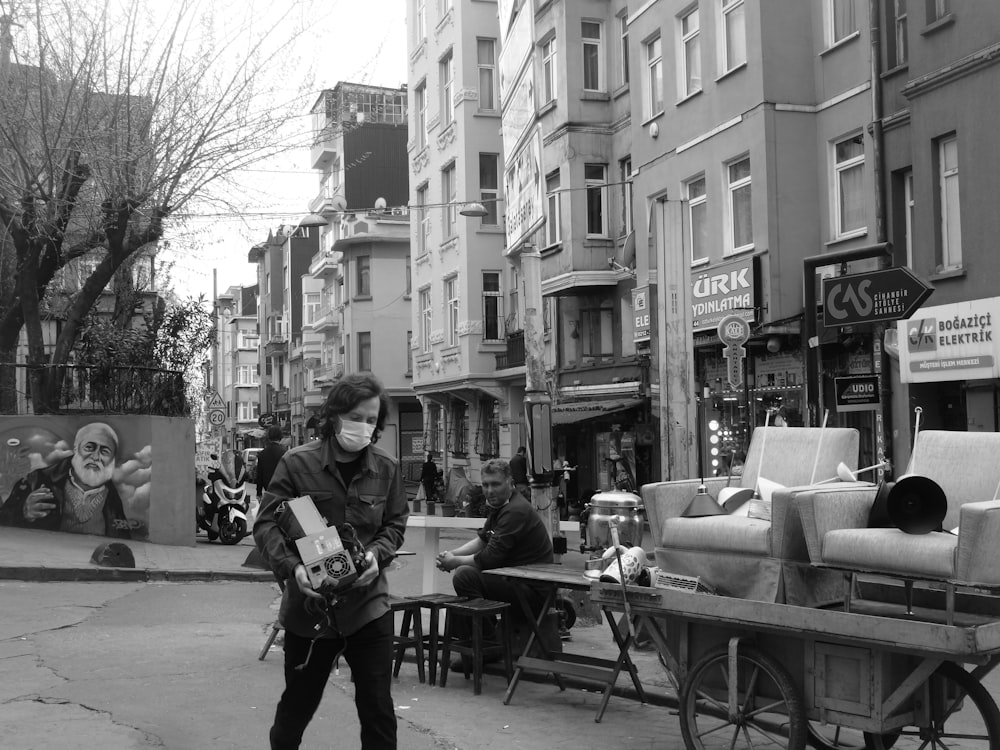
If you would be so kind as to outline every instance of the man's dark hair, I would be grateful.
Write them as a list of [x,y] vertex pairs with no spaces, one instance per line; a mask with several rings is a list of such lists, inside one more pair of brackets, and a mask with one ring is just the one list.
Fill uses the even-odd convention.
[[516,452],[518,454],[525,454],[526,452],[526,447],[522,445],[520,446],[519,446]]
[[281,428],[277,425],[273,425],[268,427],[266,435],[267,439],[272,442],[279,442],[283,437]]
[[321,433],[322,438],[327,439],[334,435],[335,427],[335,417],[348,413],[361,402],[378,396],[380,404],[375,430],[372,437],[372,443],[376,442],[385,425],[390,405],[389,399],[380,380],[371,373],[353,373],[344,375],[334,383],[321,410],[321,418],[322,422]]

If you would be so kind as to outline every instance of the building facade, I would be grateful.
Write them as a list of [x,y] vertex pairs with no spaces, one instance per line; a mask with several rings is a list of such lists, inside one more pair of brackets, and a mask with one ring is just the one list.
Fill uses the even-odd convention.
[[260,445],[264,434],[258,423],[260,412],[259,389],[259,343],[257,309],[258,287],[232,286],[216,297],[215,311],[217,324],[217,354],[216,377],[217,389],[225,404],[227,417],[223,427],[223,448],[239,450]]

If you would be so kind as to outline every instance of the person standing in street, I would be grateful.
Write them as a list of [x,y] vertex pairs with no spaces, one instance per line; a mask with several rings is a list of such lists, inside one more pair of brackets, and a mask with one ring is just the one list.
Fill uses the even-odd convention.
[[259,501],[267,487],[281,458],[287,450],[281,443],[282,435],[281,428],[276,425],[272,425],[268,427],[266,435],[268,443],[258,454],[256,472],[256,494]]
[[425,501],[436,501],[436,483],[438,475],[438,469],[431,453],[427,452],[425,461],[422,465],[421,474],[421,483],[424,489]]
[[517,450],[515,454],[511,459],[509,463],[509,468],[515,489],[524,497],[530,500],[530,485],[527,473],[526,447],[522,445]]
[[[343,654],[351,670],[363,750],[395,750],[397,725],[391,693],[393,646],[393,616],[389,607],[386,570],[404,539],[408,508],[399,461],[374,445],[385,424],[390,402],[380,381],[371,374],[348,374],[334,383],[324,405],[321,438],[287,451],[281,458],[264,494],[253,534],[262,557],[285,585],[279,617],[285,628],[284,655],[285,688],[278,703],[270,736],[271,750],[291,750],[299,747],[305,730],[319,705],[332,668]],[[293,542],[287,539],[276,521],[284,500],[309,495],[329,526],[352,525],[366,553],[357,579],[347,588],[326,597],[313,588]]]

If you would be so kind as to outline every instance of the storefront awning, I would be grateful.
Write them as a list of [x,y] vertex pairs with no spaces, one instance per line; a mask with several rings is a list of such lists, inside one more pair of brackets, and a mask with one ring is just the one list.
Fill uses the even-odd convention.
[[571,424],[591,419],[607,416],[639,406],[644,403],[644,399],[638,398],[630,399],[617,399],[584,401],[554,405],[551,411],[553,425]]

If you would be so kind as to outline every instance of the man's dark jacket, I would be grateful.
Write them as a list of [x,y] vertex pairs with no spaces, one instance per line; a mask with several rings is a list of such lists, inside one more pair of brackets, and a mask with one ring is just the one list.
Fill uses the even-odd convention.
[[267,487],[281,458],[287,450],[284,446],[277,442],[270,442],[258,453],[256,469],[256,482],[258,495],[268,488]]
[[[6,501],[0,509],[0,525],[15,526],[55,531],[60,530],[64,503],[66,502],[64,487],[69,478],[70,467],[72,458],[68,457],[49,467],[32,471],[15,485]],[[108,481],[106,497],[102,511],[105,523],[105,536],[131,538],[129,523],[124,511],[121,499],[113,483]],[[53,494],[56,507],[45,516],[35,521],[24,518],[24,507],[29,494],[40,487],[48,487]]]

